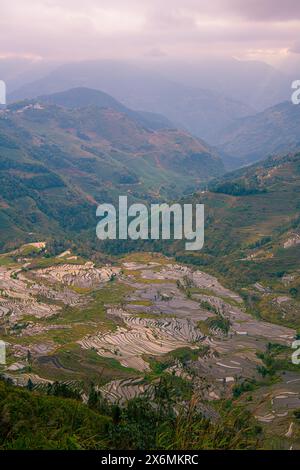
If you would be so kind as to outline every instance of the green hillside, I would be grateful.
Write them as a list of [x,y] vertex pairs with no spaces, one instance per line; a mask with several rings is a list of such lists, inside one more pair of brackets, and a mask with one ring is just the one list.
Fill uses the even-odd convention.
[[165,200],[194,190],[200,183],[223,172],[222,162],[203,142],[180,130],[167,128],[155,130],[145,127],[143,118],[139,123],[137,114],[133,117],[116,109],[98,106],[71,109],[56,105],[40,104],[36,102],[23,102],[12,105],[0,114],[0,216],[1,224],[0,249],[53,234],[66,237],[83,230],[95,230],[95,210],[97,203],[115,201],[119,195],[127,195],[134,200]]
[[[300,329],[300,157],[300,153],[280,157],[271,157],[264,162],[229,174],[222,178],[211,183],[209,191],[198,193],[187,201],[195,203],[204,203],[206,212],[205,245],[202,251],[197,253],[190,253],[183,251],[179,242],[163,249],[177,255],[177,259],[189,262],[220,274],[226,284],[239,289],[244,296],[248,298],[253,312],[273,321],[285,323]],[[253,286],[258,283],[258,287]]]

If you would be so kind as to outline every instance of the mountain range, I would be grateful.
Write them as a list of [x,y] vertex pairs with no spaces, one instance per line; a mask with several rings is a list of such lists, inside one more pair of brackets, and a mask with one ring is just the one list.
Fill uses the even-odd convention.
[[77,89],[52,96],[45,96],[38,100],[29,100],[12,104],[0,114],[0,154],[1,162],[0,177],[1,181],[0,198],[1,227],[5,227],[1,239],[2,246],[11,242],[13,232],[15,243],[39,236],[91,229],[95,224],[95,208],[97,203],[116,201],[120,194],[127,195],[134,200],[159,200],[178,197],[182,194],[193,192],[201,183],[224,172],[223,163],[216,153],[204,142],[171,125],[162,117],[150,114],[131,111],[106,94],[93,90]]
[[[10,235],[13,230],[18,234],[18,242],[31,239],[30,233],[35,233],[34,225],[39,227],[40,232],[49,235],[56,232],[63,234],[68,230],[88,230],[94,223],[95,205],[103,201],[109,202],[117,200],[118,194],[127,194],[134,200],[152,201],[156,200],[177,199],[196,190],[213,178],[221,176],[225,171],[220,155],[228,167],[239,167],[274,154],[285,155],[287,151],[295,151],[299,146],[298,136],[300,108],[287,102],[282,103],[263,112],[235,121],[220,138],[222,142],[217,151],[201,140],[178,128],[162,115],[130,109],[108,94],[97,90],[81,87],[11,104],[0,115],[1,190],[0,194],[2,226],[8,230],[2,235],[2,246],[10,241]],[[76,209],[81,208],[85,216],[78,221],[75,216]],[[235,172],[226,178],[235,179]],[[266,163],[258,163],[260,168]]]
[[256,109],[249,105],[211,89],[206,89],[199,86],[190,86],[183,83],[177,83],[176,76],[168,78],[146,68],[120,61],[92,61],[90,62],[64,64],[39,79],[23,85],[9,94],[9,101],[35,98],[41,95],[46,95],[68,90],[72,88],[85,87],[103,91],[113,96],[129,108],[161,114],[173,122],[179,127],[187,129],[188,131],[214,145],[220,131],[236,119],[254,113]]
[[[27,64],[4,60],[0,60],[1,75],[8,80],[9,101],[14,102],[18,100],[42,98],[53,104],[62,104],[67,107],[93,104],[93,94],[87,97],[88,89],[100,91],[95,103],[116,108],[116,101],[120,111],[124,112],[134,119],[134,113],[138,113],[138,121],[149,128],[174,127],[184,129],[215,147],[222,156],[228,168],[235,168],[263,158],[267,155],[297,148],[298,141],[297,134],[298,110],[292,107],[286,100],[290,97],[292,77],[261,62],[223,59],[218,61],[211,59],[198,63],[163,61],[158,60],[150,64],[146,60],[139,63],[108,60],[89,61],[63,64]],[[74,99],[74,93],[68,97],[69,89],[81,88],[80,98],[83,102]],[[85,96],[82,89],[86,89]]]

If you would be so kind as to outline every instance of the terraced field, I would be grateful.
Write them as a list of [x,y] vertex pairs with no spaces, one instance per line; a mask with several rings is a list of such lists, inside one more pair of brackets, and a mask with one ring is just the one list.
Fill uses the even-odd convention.
[[0,256],[0,305],[1,339],[7,343],[7,364],[1,372],[16,383],[26,385],[29,379],[35,387],[52,381],[73,382],[84,391],[91,380],[109,401],[123,401],[142,394],[153,395],[153,385],[165,374],[189,385],[198,401],[208,414],[214,414],[214,402],[234,395],[237,402],[245,403],[261,425],[285,440],[287,446],[300,447],[298,426],[293,417],[293,411],[300,408],[300,382],[299,367],[291,364],[291,345],[297,333],[293,329],[259,320],[249,314],[240,296],[222,285],[214,276],[177,263],[158,254],[134,254],[118,260],[115,266],[97,266],[87,260],[76,259],[69,251],[53,259],[47,258],[47,266],[43,266],[46,248],[32,258],[23,252]]

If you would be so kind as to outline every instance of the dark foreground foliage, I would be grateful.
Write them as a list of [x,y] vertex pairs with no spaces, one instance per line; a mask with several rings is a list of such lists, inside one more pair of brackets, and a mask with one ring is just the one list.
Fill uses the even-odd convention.
[[1,381],[0,386],[0,449],[179,449],[252,449],[260,447],[261,430],[255,426],[248,412],[227,402],[220,405],[218,410],[219,418],[213,421],[204,418],[197,410],[197,404],[193,399],[176,414],[170,403],[170,397],[167,390],[161,384],[156,390],[154,400],[139,398],[131,400],[123,407],[108,404],[95,389],[91,391],[87,406],[74,399],[45,395],[39,392],[18,388]]

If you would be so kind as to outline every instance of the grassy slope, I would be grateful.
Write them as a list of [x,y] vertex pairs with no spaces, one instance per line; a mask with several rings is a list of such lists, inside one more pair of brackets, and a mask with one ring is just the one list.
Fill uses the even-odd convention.
[[[253,292],[252,310],[268,319],[278,321],[300,328],[300,306],[298,293],[291,297],[290,292],[293,288],[300,292],[300,244],[284,249],[284,243],[295,233],[299,233],[300,225],[300,155],[296,154],[280,159],[269,159],[265,163],[236,172],[213,184],[210,192],[193,196],[193,203],[205,203],[206,215],[205,246],[200,253],[190,253],[183,251],[179,243],[165,249],[176,254],[179,260],[187,261],[218,273],[224,283],[240,291],[246,296]],[[284,319],[280,317],[283,307],[272,303],[274,298],[283,295],[290,297],[290,310]],[[269,297],[253,290],[253,285],[256,281],[271,289]],[[286,286],[283,280],[285,275],[292,275],[293,279]]]
[[7,385],[0,381],[0,418],[1,422],[0,439],[0,449],[21,449],[25,450],[32,449],[73,449],[96,448],[100,442],[105,440],[109,419],[91,410],[84,405],[74,400],[45,396]]

